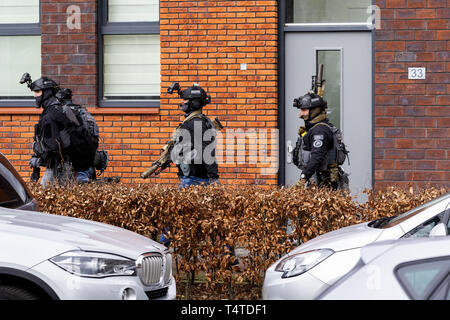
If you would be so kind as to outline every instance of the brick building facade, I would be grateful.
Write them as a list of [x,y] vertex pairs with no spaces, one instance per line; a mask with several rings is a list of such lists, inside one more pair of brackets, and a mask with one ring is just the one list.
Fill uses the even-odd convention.
[[[449,25],[450,11],[447,0],[386,0],[374,2],[381,8],[382,29],[375,32],[375,151],[375,177],[376,185],[389,185],[394,183],[429,182],[449,186],[450,176],[450,102],[450,90],[449,62],[450,36]],[[427,80],[408,80],[408,67],[427,67]]]
[[[175,80],[184,88],[197,81],[212,96],[212,103],[204,108],[209,117],[218,117],[228,129],[249,129],[261,136],[260,129],[284,130],[280,126],[279,88],[280,84],[280,31],[283,27],[277,1],[258,0],[252,1],[201,1],[159,0],[160,70],[160,103],[146,106],[130,104],[100,105],[99,74],[103,73],[101,32],[112,29],[102,27],[100,11],[104,1],[87,0],[70,2],[63,0],[40,0],[41,73],[56,80],[62,85],[72,89],[75,97],[74,102],[87,106],[96,118],[105,147],[111,157],[105,176],[120,176],[123,182],[145,182],[138,176],[158,157],[161,147],[170,137],[173,130],[182,119],[178,106],[179,100],[175,95],[168,95],[166,89]],[[429,182],[448,187],[450,179],[450,155],[449,56],[449,8],[446,0],[378,0],[373,2],[381,9],[381,29],[374,31],[373,114],[373,186],[378,187],[412,182],[420,184]],[[31,106],[4,103],[0,102],[0,151],[5,154],[26,178],[32,173],[27,163],[30,157],[33,128],[41,111]],[[276,185],[281,181],[277,173],[261,174],[264,163],[224,163],[218,166],[222,183]],[[154,183],[177,183],[176,170],[172,168],[158,177],[145,180]],[[408,67],[427,67],[427,80],[408,80]],[[80,28],[69,28],[67,22],[72,13],[67,7],[74,5],[79,7],[81,20]],[[268,154],[275,155],[277,147],[270,143]],[[232,146],[236,152],[249,145],[247,139],[245,145]],[[245,151],[247,160],[252,147]]]

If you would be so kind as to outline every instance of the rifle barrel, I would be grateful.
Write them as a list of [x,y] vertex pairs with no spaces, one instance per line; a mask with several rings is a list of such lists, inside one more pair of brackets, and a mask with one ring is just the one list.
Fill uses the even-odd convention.
[[217,117],[216,117],[213,122],[214,125],[216,130],[222,130],[224,127],[223,126]]
[[145,179],[147,178],[157,170],[158,166],[158,164],[153,164],[150,168],[141,174],[141,178]]
[[317,82],[318,86],[321,86],[322,85],[323,73],[323,66],[324,68],[323,64],[320,64],[319,67],[317,78]]

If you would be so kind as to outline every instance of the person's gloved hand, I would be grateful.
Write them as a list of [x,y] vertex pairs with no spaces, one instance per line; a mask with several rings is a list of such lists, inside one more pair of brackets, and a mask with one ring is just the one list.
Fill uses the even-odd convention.
[[296,186],[301,187],[307,187],[308,184],[308,180],[304,179],[299,179],[297,183],[296,182]]
[[219,184],[219,179],[210,178],[209,180],[209,184],[212,185],[219,185],[220,183]]
[[31,181],[36,182],[39,180],[40,176],[40,167],[35,167],[34,166],[33,171],[31,175]]
[[308,178],[307,180],[304,174],[302,174],[296,185],[296,186],[303,187],[308,187],[309,183],[309,182]]
[[305,126],[301,126],[300,128],[299,126],[298,135],[302,137],[303,137],[305,133],[307,133],[306,127]]
[[32,157],[29,161],[30,168],[39,168],[41,164],[41,162],[40,158],[36,157]]

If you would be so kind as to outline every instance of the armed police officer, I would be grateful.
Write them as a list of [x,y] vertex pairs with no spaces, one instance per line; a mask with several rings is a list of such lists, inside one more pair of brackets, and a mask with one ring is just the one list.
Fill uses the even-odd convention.
[[[73,121],[81,121],[70,109],[64,108],[62,103],[58,98],[58,94],[61,90],[58,84],[48,77],[42,77],[33,82],[29,74],[25,73],[20,81],[21,84],[26,83],[34,95],[36,102],[36,107],[43,109],[38,122],[35,126],[33,149],[34,153],[30,161],[30,165],[33,169],[33,173],[31,177],[32,181],[38,181],[40,174],[40,167],[46,167],[45,173],[40,184],[44,186],[55,182],[61,184],[74,180],[74,173],[71,159],[74,155],[72,150],[73,142],[72,136],[75,126]],[[79,169],[87,170],[89,167]],[[79,158],[84,157],[81,154]],[[84,177],[80,174],[80,178]]]
[[348,176],[341,167],[348,155],[345,145],[342,140],[342,133],[327,119],[327,102],[322,98],[323,90],[323,84],[322,77],[323,67],[320,68],[318,79],[313,76],[313,89],[303,96],[294,100],[294,107],[300,108],[300,116],[306,124],[300,128],[298,133],[299,135],[293,156],[295,165],[301,169],[301,175],[297,185],[300,186],[307,186],[314,184],[321,187],[324,186],[336,189],[348,189]]
[[210,99],[205,90],[195,83],[193,86],[180,92],[181,102],[179,106],[184,113],[185,119],[179,127],[180,132],[178,135],[171,153],[172,161],[178,166],[178,175],[180,179],[180,187],[188,187],[192,185],[206,185],[217,182],[219,177],[218,172],[218,167],[215,155],[215,128],[213,122],[206,116],[202,112],[202,108],[206,105],[210,103]]
[[55,181],[59,183],[63,183],[72,179],[72,170],[67,155],[67,149],[70,144],[70,137],[67,129],[70,125],[69,121],[62,112],[59,101],[55,96],[59,89],[58,84],[50,78],[42,77],[32,82],[30,75],[25,73],[19,83],[27,83],[35,98],[37,108],[43,108],[43,112],[39,115],[39,122],[35,126],[35,130],[33,146],[34,153],[29,165],[33,168],[32,180],[37,181],[39,178],[38,167],[47,167],[41,182],[43,186]]
[[167,89],[170,94],[177,91],[181,99],[179,106],[184,113],[185,119],[175,130],[170,141],[162,148],[162,153],[159,159],[153,163],[151,167],[140,175],[143,178],[147,178],[153,174],[157,175],[172,163],[176,164],[180,181],[179,188],[188,187],[192,185],[208,185],[212,183],[218,183],[219,176],[215,152],[216,152],[216,131],[223,128],[218,119],[212,121],[205,115],[202,112],[203,107],[210,103],[210,97],[203,88],[196,84],[182,91],[178,83],[175,82]]
[[[142,178],[146,178],[153,174],[157,175],[163,170],[170,166],[173,161],[178,169],[178,176],[180,180],[179,189],[200,185],[204,186],[217,183],[219,178],[216,157],[216,130],[223,128],[218,119],[211,121],[202,111],[203,107],[210,103],[211,99],[204,89],[197,84],[193,84],[189,89],[181,90],[179,83],[174,82],[168,89],[168,93],[172,94],[176,90],[181,100],[179,106],[184,115],[185,119],[175,130],[170,141],[164,146],[162,154],[158,160],[154,162],[150,168],[140,175]],[[160,240],[164,245],[169,246],[171,241],[168,232],[168,226],[163,231]]]

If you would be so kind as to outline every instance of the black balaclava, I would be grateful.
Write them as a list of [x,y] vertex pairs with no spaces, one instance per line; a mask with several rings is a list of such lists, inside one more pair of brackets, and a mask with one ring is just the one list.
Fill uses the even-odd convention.
[[181,98],[189,101],[184,103],[180,104],[181,110],[187,114],[187,115],[194,111],[201,109],[206,103],[206,93],[201,87],[197,86],[193,86],[193,87],[183,90],[181,94]]
[[185,102],[181,104],[180,105],[182,111],[187,114],[191,112],[190,109],[191,109],[190,107],[190,103],[189,103],[190,101],[186,102]]
[[201,109],[203,107],[200,99],[192,99],[187,102],[180,104],[181,110],[187,114],[189,114],[194,111],[197,110]]
[[35,97],[36,103],[37,108],[44,107],[45,109],[48,105],[49,100],[54,96],[53,90],[51,89],[44,89],[42,95],[37,97]]

